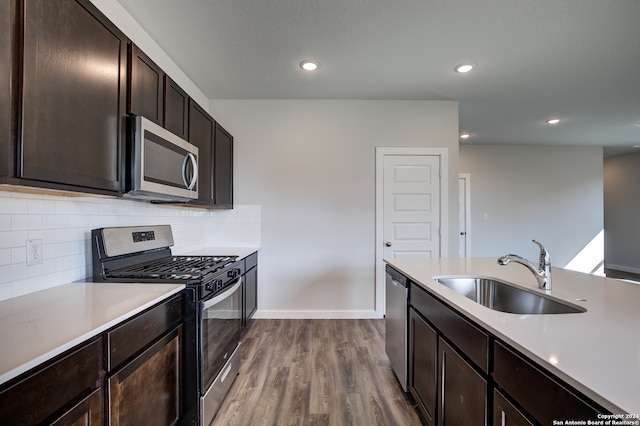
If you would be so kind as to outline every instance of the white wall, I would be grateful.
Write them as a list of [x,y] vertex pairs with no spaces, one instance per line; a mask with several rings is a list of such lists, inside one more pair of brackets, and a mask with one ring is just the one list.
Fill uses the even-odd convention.
[[606,268],[640,275],[640,227],[638,223],[640,216],[640,153],[632,153],[630,154],[617,156],[605,159],[604,166],[605,202],[605,248]]
[[[411,146],[444,147],[449,148],[451,192],[457,194],[458,117],[457,102],[298,100],[212,100],[211,112],[235,137],[235,198],[240,203],[261,205],[262,229],[259,274],[259,315],[265,317],[365,317],[375,315],[375,146]],[[457,196],[452,196],[450,223],[457,225]],[[456,237],[449,246],[457,250]]]
[[478,146],[462,145],[460,149],[460,172],[471,174],[471,256],[497,256],[514,253],[535,261],[538,255],[538,248],[530,240],[535,239],[543,243],[552,256],[552,265],[564,266],[603,229],[603,148],[593,147],[516,146]]
[[[0,191],[0,300],[6,299],[90,277],[92,273],[92,262],[90,240],[90,229],[102,227],[159,224],[168,224],[172,226],[176,251],[184,252],[210,246],[258,246],[260,233],[260,206],[237,206],[232,210],[219,211],[163,205],[112,198],[94,197],[71,197]],[[41,239],[43,243],[43,264],[26,266],[26,241],[30,239]]]

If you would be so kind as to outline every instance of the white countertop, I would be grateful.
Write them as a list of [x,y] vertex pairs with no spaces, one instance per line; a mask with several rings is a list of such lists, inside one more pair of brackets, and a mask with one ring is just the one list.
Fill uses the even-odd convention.
[[552,269],[552,296],[586,308],[588,312],[575,314],[527,315],[503,313],[486,308],[434,281],[431,277],[439,275],[478,275],[502,279],[538,291],[536,280],[530,271],[518,264],[498,265],[495,258],[445,259],[390,259],[385,261],[395,267],[424,288],[458,309],[494,335],[516,348],[546,369],[553,373],[614,413],[640,414],[640,305],[640,285],[620,280],[605,278],[557,268]]
[[6,300],[0,301],[0,385],[5,382],[108,329],[182,290],[185,286],[181,284],[132,284],[77,282]]

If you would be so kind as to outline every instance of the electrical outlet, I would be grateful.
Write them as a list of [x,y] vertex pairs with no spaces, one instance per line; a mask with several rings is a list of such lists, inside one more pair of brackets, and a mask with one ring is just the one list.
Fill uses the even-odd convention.
[[42,264],[43,262],[42,243],[42,239],[37,239],[33,240],[26,240],[27,262],[27,266]]

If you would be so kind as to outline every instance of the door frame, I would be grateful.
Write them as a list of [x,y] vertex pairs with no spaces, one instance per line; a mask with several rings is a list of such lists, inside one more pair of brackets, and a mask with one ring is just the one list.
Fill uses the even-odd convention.
[[465,248],[466,258],[470,257],[471,247],[471,237],[470,232],[471,224],[470,215],[471,217],[470,202],[471,198],[470,193],[470,183],[471,177],[469,173],[459,173],[459,179],[464,179],[465,193],[465,230],[466,234],[465,243]]
[[383,228],[384,220],[383,216],[384,206],[384,157],[392,155],[418,156],[440,156],[440,228],[439,232],[440,244],[440,257],[448,256],[449,245],[449,167],[448,148],[422,147],[376,147],[376,159],[375,224],[375,309],[377,317],[382,318],[385,313],[385,269],[383,259]]

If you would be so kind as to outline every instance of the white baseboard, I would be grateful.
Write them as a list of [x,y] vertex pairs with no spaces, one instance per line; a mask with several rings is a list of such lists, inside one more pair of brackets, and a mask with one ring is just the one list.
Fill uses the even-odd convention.
[[288,311],[266,310],[257,310],[252,318],[257,319],[379,319],[383,318],[383,315],[373,310],[361,311]]
[[632,273],[636,274],[640,274],[640,269],[621,265],[617,265],[608,263],[605,262],[604,267],[606,269],[613,269],[619,271]]

